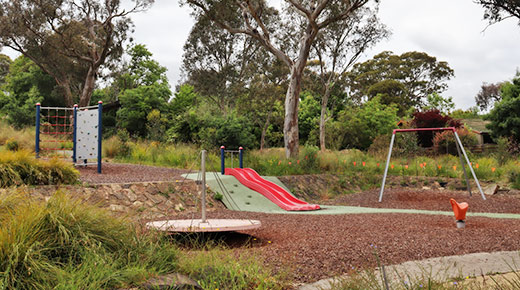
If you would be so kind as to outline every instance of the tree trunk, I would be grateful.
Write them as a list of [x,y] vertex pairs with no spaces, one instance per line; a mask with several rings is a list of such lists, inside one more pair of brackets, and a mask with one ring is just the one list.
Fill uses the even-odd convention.
[[55,80],[58,85],[62,90],[63,96],[64,96],[65,106],[71,108],[73,107],[74,103],[72,93],[70,86],[70,82],[67,80],[62,80],[55,78]]
[[322,99],[321,110],[320,119],[319,130],[320,151],[325,151],[326,149],[325,134],[326,114],[330,90],[327,85],[327,87],[326,91]]
[[304,69],[306,65],[312,43],[317,34],[318,30],[314,28],[311,24],[308,24],[305,35],[301,38],[299,54],[297,60],[292,64],[289,86],[286,94],[285,105],[284,128],[284,141],[286,158],[297,158],[299,151],[299,141],[298,118],[298,109],[301,86],[301,82]]
[[266,132],[268,128],[270,120],[270,118],[273,108],[272,110],[272,106],[269,111],[267,116],[266,121],[264,124],[261,135],[260,146],[260,150],[263,150],[265,145],[265,140]]
[[335,73],[332,73],[325,84],[324,83],[325,89],[325,90],[324,94],[322,98],[321,109],[319,129],[319,134],[320,148],[321,152],[326,150],[326,132],[325,134],[326,127],[326,123],[328,120],[326,117],[327,109],[328,105],[328,101],[330,97],[332,84],[334,81],[333,77]]
[[89,105],[95,85],[96,77],[96,71],[97,71],[94,67],[90,66],[87,74],[82,92],[80,99],[79,104],[80,107],[84,107]]
[[296,63],[291,70],[290,83],[286,94],[285,103],[284,130],[284,142],[285,148],[286,158],[297,158],[299,151],[299,141],[298,118],[298,112],[299,98],[301,87],[301,74],[297,72]]

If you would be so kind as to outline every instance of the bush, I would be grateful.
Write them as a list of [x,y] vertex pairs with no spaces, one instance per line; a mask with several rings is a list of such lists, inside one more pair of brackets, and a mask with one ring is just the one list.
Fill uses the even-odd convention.
[[127,156],[130,152],[130,147],[127,142],[122,141],[121,139],[118,135],[114,135],[109,138],[108,139],[103,141],[103,156],[106,157],[111,158],[122,157]]
[[510,171],[508,175],[509,182],[511,183],[511,187],[515,189],[520,189],[520,170],[516,169],[511,171]]
[[114,217],[106,211],[71,199],[61,192],[56,192],[47,203],[33,201],[23,194],[8,194],[0,197],[0,288],[17,289],[104,289],[127,286],[154,274],[172,271],[177,268],[177,249],[161,238],[151,233],[140,235],[128,220]]
[[35,131],[34,127],[30,128],[26,128],[19,130],[15,129],[14,127],[10,126],[3,121],[0,121],[0,145],[5,145],[9,141],[15,141],[18,145],[18,149],[34,150],[35,144]]
[[[413,114],[413,119],[412,124],[417,128],[432,128],[453,127],[458,128],[462,126],[462,124],[459,120],[453,119],[449,116],[445,116],[441,114],[439,110],[434,109],[423,112],[417,112]],[[423,147],[431,147],[433,144],[434,131],[422,131],[418,132],[419,144]]]
[[492,136],[496,138],[501,137],[505,137],[510,138],[517,143],[520,143],[520,75],[518,74],[513,78],[512,82],[504,82],[501,86],[501,92],[502,100],[494,104],[493,108],[485,118],[492,122],[485,127],[492,130]]
[[[392,152],[392,156],[397,157],[407,157],[417,155],[424,150],[418,145],[417,133],[409,132],[404,132],[402,133],[397,133],[395,138]],[[376,137],[371,145],[368,150],[369,153],[378,157],[383,158],[387,156],[391,139],[391,135],[386,134]]]
[[8,139],[5,144],[6,149],[10,151],[17,151],[21,148],[20,147],[19,143],[15,140],[11,138],[12,139]]
[[375,97],[367,102],[360,108],[357,109],[349,108],[339,113],[338,121],[341,132],[340,136],[337,136],[342,139],[341,149],[346,148],[354,148],[363,150],[369,148],[374,138],[380,135],[390,133],[395,126],[398,119],[397,114],[397,108],[393,106],[382,105],[379,97]]
[[[456,140],[454,135],[452,131],[444,131],[435,134],[433,141],[435,151],[439,154],[444,154],[458,155],[456,144]],[[465,149],[469,148],[478,144],[475,134],[466,129],[456,129],[457,133]]]

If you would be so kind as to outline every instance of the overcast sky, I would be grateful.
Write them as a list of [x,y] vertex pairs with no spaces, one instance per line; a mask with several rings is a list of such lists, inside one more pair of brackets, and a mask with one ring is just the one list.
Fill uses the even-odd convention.
[[[388,50],[398,54],[409,51],[423,51],[439,60],[446,61],[455,72],[455,76],[449,83],[449,89],[441,95],[452,96],[457,108],[466,109],[475,105],[474,96],[478,93],[482,82],[497,82],[511,79],[520,65],[520,27],[515,19],[510,19],[486,28],[487,22],[482,20],[483,8],[469,0],[380,0],[380,19],[394,32],[390,39],[382,42],[366,54],[362,60],[368,59],[381,51]],[[183,45],[190,31],[193,21],[189,14],[190,10],[186,7],[181,8],[176,0],[157,0],[149,11],[131,16],[135,24],[134,42],[145,44],[159,63],[168,68],[168,77],[172,86],[177,85],[180,78],[180,66],[182,61]],[[6,50],[3,52],[14,55]]]

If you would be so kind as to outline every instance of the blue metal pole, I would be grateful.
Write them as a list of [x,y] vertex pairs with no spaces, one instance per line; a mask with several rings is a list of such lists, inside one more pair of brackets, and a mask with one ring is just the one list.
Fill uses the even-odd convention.
[[78,106],[79,105],[75,104],[73,110],[73,153],[72,158],[74,163],[78,162],[77,161],[76,155],[77,145],[77,112]]
[[239,147],[239,168],[243,168],[243,147]]
[[224,175],[225,173],[225,146],[221,146],[220,150],[221,152],[221,174]]
[[103,102],[99,100],[98,105],[98,154],[97,159],[98,157],[97,164],[98,162],[97,168],[97,172],[100,174],[102,171],[102,106]]
[[42,104],[38,103],[36,105],[36,119],[35,123],[36,127],[35,136],[35,148],[36,158],[39,158],[40,146],[40,115],[41,105]]

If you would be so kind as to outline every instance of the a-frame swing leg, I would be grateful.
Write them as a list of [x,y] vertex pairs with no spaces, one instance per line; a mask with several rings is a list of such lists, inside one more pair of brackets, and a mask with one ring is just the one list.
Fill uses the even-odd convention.
[[382,200],[384,190],[387,174],[390,161],[391,157],[392,150],[395,138],[395,131],[392,135],[391,141],[390,143],[389,150],[385,167],[385,169],[382,182],[379,198],[379,202],[383,201]]
[[466,153],[464,148],[456,131],[453,131],[456,139],[456,141],[460,147],[461,150],[465,158],[467,165],[468,165],[473,177],[480,192],[483,199],[484,200],[486,200],[486,198],[483,192],[478,180],[472,167]]
[[465,167],[465,165],[462,156],[459,144],[457,141],[455,142],[458,153],[459,158],[463,171],[468,191],[470,196],[472,196],[472,194],[470,186],[469,181]]

